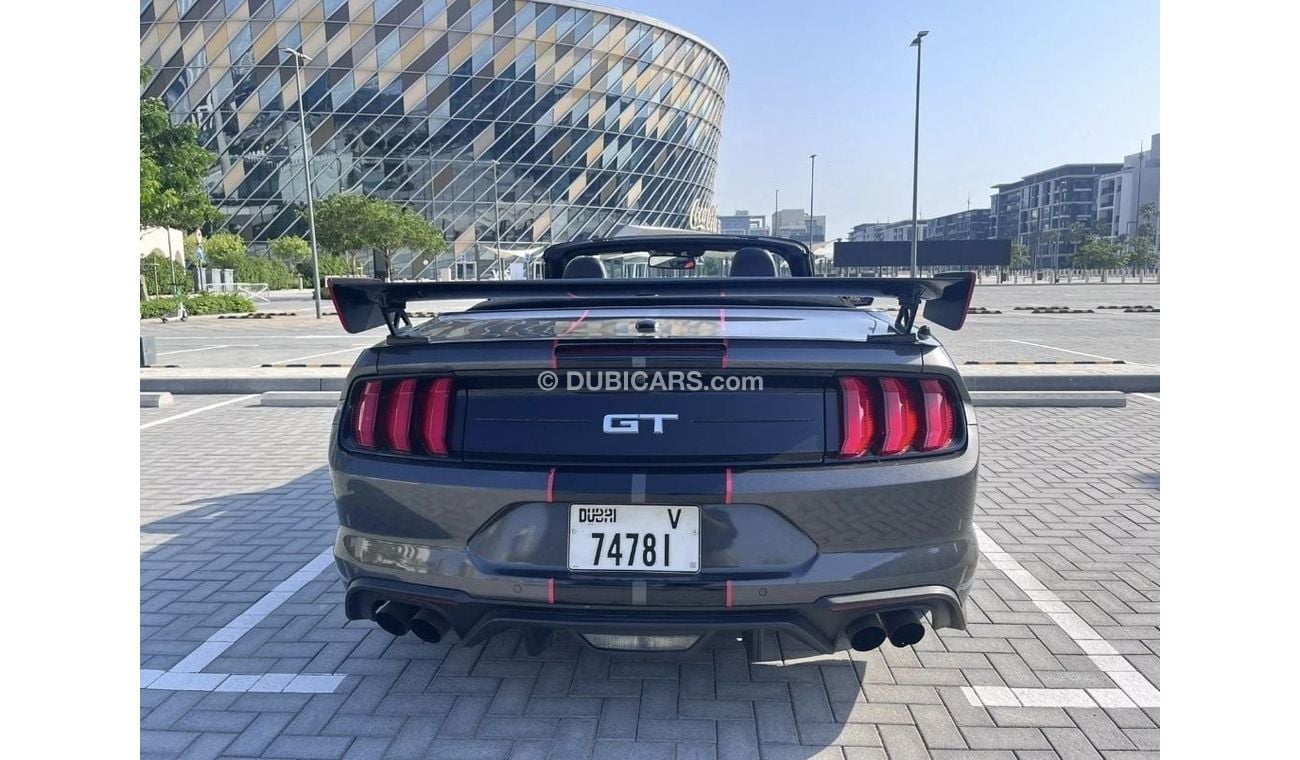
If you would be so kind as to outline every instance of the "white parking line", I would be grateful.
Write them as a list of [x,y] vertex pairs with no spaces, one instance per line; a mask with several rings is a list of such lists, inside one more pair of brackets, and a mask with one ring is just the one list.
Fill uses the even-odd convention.
[[1110,361],[1117,361],[1111,357],[1104,356],[1081,352],[1049,345],[1036,343],[1017,339],[1002,339],[994,342],[1010,342],[1053,350],[1076,355],[1105,360]]
[[169,670],[141,669],[140,688],[198,691],[264,692],[289,693],[332,693],[346,676],[338,674],[315,674],[271,673],[252,675],[200,672],[333,562],[333,550],[331,546],[275,587],[233,620],[215,633]]
[[1159,397],[1146,394],[1142,393],[1138,393],[1133,393],[1128,394],[1131,395],[1150,400],[1157,402],[1162,401]]
[[208,346],[203,346],[195,348],[186,349],[164,352],[160,352],[156,355],[161,356],[176,354],[209,350],[231,347],[228,345],[212,345]]
[[240,335],[224,334],[226,335],[188,336],[154,335],[157,340],[174,340],[178,341],[189,340],[207,341],[218,340],[226,340],[234,337],[246,339],[250,337],[267,340],[329,339],[336,340],[356,340],[347,334],[321,335],[264,335],[260,334],[252,335]]
[[1002,687],[963,687],[963,692],[971,706],[1043,706],[1160,707],[1160,692],[1097,632],[1054,593],[1046,587],[976,525],[975,530],[981,552],[988,561],[1024,592],[1031,601],[1060,627],[1100,669],[1115,683],[1118,689],[1010,688]]
[[[289,363],[307,359],[314,358],[352,351],[358,351],[365,346],[353,346],[342,349],[293,358],[273,361],[268,363],[275,364]],[[253,365],[259,367],[262,365]]]
[[140,430],[143,430],[213,409],[258,397],[261,394],[249,394],[195,409],[165,418],[147,423],[141,425]]

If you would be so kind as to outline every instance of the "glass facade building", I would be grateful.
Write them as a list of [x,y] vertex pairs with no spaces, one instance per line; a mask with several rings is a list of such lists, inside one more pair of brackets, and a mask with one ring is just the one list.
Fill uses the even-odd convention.
[[714,182],[728,68],[721,56],[700,39],[647,17],[577,2],[517,0],[141,0],[140,59],[153,70],[142,95],[162,98],[174,120],[196,120],[203,143],[219,157],[206,180],[209,193],[228,219],[225,226],[257,244],[285,234],[307,233],[297,211],[306,198],[295,60],[283,48],[299,49],[312,59],[301,69],[314,187],[318,199],[344,191],[406,203],[439,226],[456,254],[491,246],[517,250],[530,244],[610,235],[627,224],[702,230],[716,229]]

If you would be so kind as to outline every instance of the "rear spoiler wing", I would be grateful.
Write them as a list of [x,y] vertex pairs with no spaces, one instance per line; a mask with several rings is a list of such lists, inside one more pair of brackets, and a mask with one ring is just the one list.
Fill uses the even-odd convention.
[[765,297],[795,297],[894,298],[900,303],[896,327],[910,333],[919,306],[924,302],[924,318],[947,329],[958,330],[963,326],[976,280],[973,272],[948,272],[928,278],[843,278],[809,277],[671,278],[469,281],[419,281],[391,283],[369,278],[334,278],[329,281],[330,294],[338,316],[346,332],[359,333],[385,324],[391,335],[411,323],[405,307],[412,301],[471,299],[571,298],[585,305],[598,305],[601,298],[714,297],[758,298]]

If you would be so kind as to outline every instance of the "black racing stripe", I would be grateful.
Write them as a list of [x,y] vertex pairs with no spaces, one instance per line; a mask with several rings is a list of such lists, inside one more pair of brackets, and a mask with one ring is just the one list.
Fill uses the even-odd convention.
[[725,470],[712,470],[710,471],[669,471],[665,472],[649,471],[646,476],[646,503],[667,503],[720,504],[725,502],[726,479]]
[[633,487],[633,477],[631,472],[566,470],[558,467],[554,478],[553,491],[553,501],[560,503],[578,503],[629,504]]

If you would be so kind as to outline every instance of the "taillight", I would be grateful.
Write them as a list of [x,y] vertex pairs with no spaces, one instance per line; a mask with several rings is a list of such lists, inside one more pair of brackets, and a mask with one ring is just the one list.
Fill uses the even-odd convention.
[[422,432],[423,441],[429,453],[441,456],[447,455],[446,432],[451,385],[451,378],[436,378],[431,382],[427,391]]
[[935,378],[871,377],[839,377],[842,438],[839,453],[840,458],[857,458],[868,455],[887,457],[915,452],[928,453],[941,452],[952,448],[961,440],[956,396],[945,382]]
[[377,381],[368,381],[363,386],[354,409],[353,422],[353,434],[358,446],[365,448],[376,448],[376,425],[381,388],[381,383]]
[[917,447],[921,451],[933,451],[947,447],[953,442],[955,431],[955,415],[950,401],[942,383],[934,379],[920,380],[923,420],[923,433]]
[[386,453],[446,456],[448,452],[447,431],[451,399],[452,379],[447,377],[431,378],[404,378],[389,380],[371,380],[363,382],[355,395],[351,415],[351,437],[356,447]]
[[386,423],[387,440],[391,448],[402,453],[411,453],[411,441],[410,430],[415,388],[417,381],[413,379],[403,379],[394,384],[387,402],[387,408],[385,417]]
[[840,457],[853,458],[864,455],[874,436],[875,429],[871,401],[866,384],[862,379],[854,377],[840,377],[843,439],[840,450]]
[[879,453],[883,455],[892,455],[904,453],[912,444],[916,434],[918,425],[917,413],[907,384],[902,379],[888,377],[880,379],[882,393],[883,423],[884,431]]

